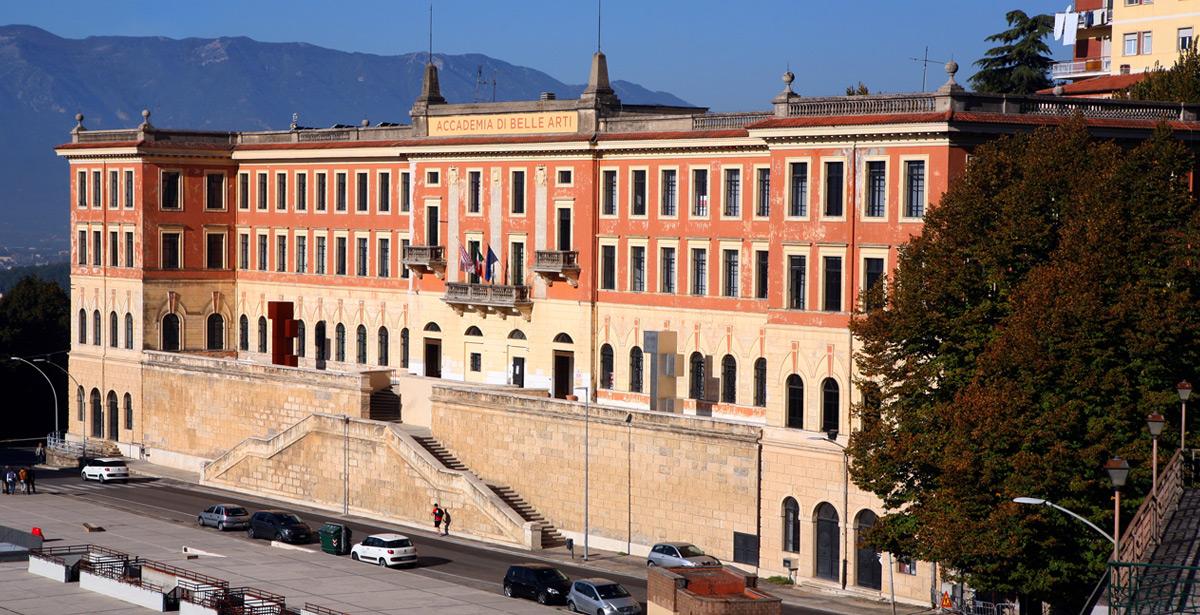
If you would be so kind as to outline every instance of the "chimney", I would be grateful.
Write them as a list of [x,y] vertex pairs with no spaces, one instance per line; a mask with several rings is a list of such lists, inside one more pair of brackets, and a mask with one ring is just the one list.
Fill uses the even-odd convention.
[[546,91],[541,93],[539,99],[541,101],[549,101],[558,99],[555,92]]

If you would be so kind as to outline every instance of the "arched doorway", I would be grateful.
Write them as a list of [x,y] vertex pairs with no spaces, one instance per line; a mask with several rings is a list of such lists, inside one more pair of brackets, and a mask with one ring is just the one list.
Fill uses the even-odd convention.
[[177,315],[173,313],[169,313],[164,316],[162,320],[162,350],[167,351],[179,351],[181,348],[181,340],[180,321]]
[[822,413],[821,430],[827,433],[839,430],[840,398],[840,392],[838,383],[833,378],[826,378],[822,384]]
[[328,358],[327,353],[328,346],[325,321],[318,321],[314,328],[315,353],[315,357],[318,369],[324,369],[325,362]]
[[882,571],[882,565],[879,552],[864,542],[865,533],[877,522],[877,516],[871,510],[863,510],[857,515],[855,529],[856,561],[856,573],[855,582],[858,586],[877,590],[881,589]]
[[786,380],[786,408],[787,412],[786,419],[786,426],[790,428],[803,429],[804,401],[804,388],[802,379],[797,374],[791,374]]
[[224,340],[225,334],[223,317],[219,314],[213,313],[207,319],[206,327],[207,331],[206,350],[224,350]]
[[689,398],[699,400],[703,399],[705,391],[705,380],[704,359],[700,352],[694,352],[690,355],[689,364]]
[[790,496],[784,499],[782,507],[782,550],[789,552],[798,553],[800,541],[800,523],[799,506],[796,500]]
[[815,577],[822,579],[837,581],[839,577],[839,566],[838,562],[840,546],[839,533],[839,516],[835,508],[827,503],[821,503],[818,507],[816,513],[816,522]]
[[92,389],[90,396],[90,401],[92,418],[91,423],[91,435],[95,438],[103,438],[103,431],[104,427],[103,414],[101,395],[98,389]]
[[440,337],[432,337],[428,334],[440,334],[441,330],[437,323],[430,322],[425,325],[423,330],[426,334],[424,338],[424,373],[426,377],[441,378],[441,341]]
[[573,394],[574,380],[573,350],[562,347],[573,345],[573,340],[566,332],[561,332],[553,338],[553,342],[556,346],[553,352],[553,397],[563,399]]
[[110,441],[119,441],[119,414],[118,397],[114,391],[110,391],[107,395],[107,406],[108,432]]
[[614,372],[614,352],[612,346],[608,344],[602,344],[600,351],[600,377],[599,388],[604,389],[612,389],[614,382],[613,374]]

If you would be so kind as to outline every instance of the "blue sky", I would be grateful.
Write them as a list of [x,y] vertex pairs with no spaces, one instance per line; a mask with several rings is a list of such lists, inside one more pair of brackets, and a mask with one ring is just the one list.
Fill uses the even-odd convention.
[[[839,0],[604,0],[602,38],[612,77],[671,92],[691,102],[724,111],[763,108],[782,87],[780,76],[789,64],[796,75],[795,90],[808,95],[842,94],[845,86],[862,81],[874,91],[918,91],[921,87],[921,64],[908,58],[920,56],[928,45],[930,58],[958,60],[960,83],[974,71],[971,65],[989,45],[982,39],[1005,28],[1004,13],[1012,8],[1047,13],[1064,9],[1069,0]],[[0,8],[0,23],[34,25],[68,38],[102,35],[189,37],[244,36],[271,42],[299,41],[336,49],[390,55],[422,50],[427,46],[428,0],[205,0],[201,2],[152,0],[69,0],[39,1],[5,0]],[[592,0],[435,0],[434,48],[439,54],[476,52],[541,70],[567,83],[584,83],[596,38],[596,2]],[[928,81],[931,90],[946,79],[940,64],[930,66]],[[1050,41],[1056,58],[1068,57],[1070,49]]]

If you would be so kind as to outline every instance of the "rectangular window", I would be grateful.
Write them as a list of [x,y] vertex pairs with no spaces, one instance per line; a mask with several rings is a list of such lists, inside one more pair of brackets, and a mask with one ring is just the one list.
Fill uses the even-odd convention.
[[1177,51],[1184,51],[1189,50],[1192,46],[1194,36],[1192,27],[1186,27],[1184,28],[1179,28],[1177,32]]
[[1138,52],[1138,33],[1129,33],[1124,35],[1123,40],[1123,56],[1135,56]]
[[740,216],[740,169],[725,169],[724,174],[724,202],[723,215],[729,217],[736,217]]
[[707,291],[707,251],[702,248],[694,248],[691,250],[692,256],[691,287],[691,294],[701,296],[705,295]]
[[337,237],[335,240],[335,275],[346,275],[347,271],[347,237]]
[[601,247],[601,264],[602,268],[601,289],[608,290],[615,290],[616,286],[616,247],[612,245],[605,245]]
[[84,209],[87,205],[87,171],[81,171],[83,170],[77,172],[77,206]]
[[378,211],[382,213],[389,213],[391,202],[391,190],[390,173],[384,172],[379,172],[379,179]]
[[390,277],[390,239],[383,237],[378,238],[377,255],[377,267],[378,277],[385,278]]
[[315,237],[315,247],[316,251],[315,256],[314,270],[317,275],[325,275],[327,271],[327,238],[322,236]]
[[900,557],[897,566],[899,574],[913,575],[917,575],[917,565],[915,560],[907,557]]
[[[866,258],[864,261],[864,291],[869,291],[882,281],[884,275],[884,258]],[[880,302],[875,299],[869,299],[866,304],[866,309],[873,309],[881,307]]]
[[225,176],[222,174],[211,173],[206,175],[205,179],[206,183],[205,208],[209,210],[220,210],[225,208],[224,197],[224,180]]
[[295,209],[302,212],[307,210],[307,173],[300,172],[296,176],[296,182]]
[[[102,180],[101,171],[97,170],[92,172],[92,196],[91,205],[98,208],[102,206]],[[179,173],[175,173],[175,177],[179,177]]]
[[634,292],[645,292],[645,247],[641,246],[634,246],[630,248],[630,271],[631,275],[630,286],[630,290]]
[[407,214],[411,209],[411,173],[407,172],[400,172],[400,211]]
[[756,170],[757,176],[757,199],[756,216],[763,217],[769,217],[770,213],[770,168],[760,168]]
[[722,260],[723,262],[723,287],[724,296],[729,297],[739,297],[739,254],[738,250],[723,250]]
[[109,231],[109,267],[119,267],[119,258],[120,252],[119,235],[117,231]]
[[356,238],[356,274],[359,276],[368,276],[368,258],[369,240],[366,238]]
[[825,205],[824,216],[839,217],[843,215],[843,162],[825,162]]
[[316,211],[323,212],[327,210],[327,173],[319,171],[316,175],[315,197]]
[[127,209],[132,209],[134,206],[134,171],[128,170],[124,172],[125,183],[124,206]]
[[257,256],[257,269],[260,271],[267,271],[268,257],[268,239],[267,235],[258,235],[257,241],[258,245]]
[[468,213],[481,213],[482,189],[482,171],[469,171],[468,176],[469,191],[468,208]]
[[276,238],[276,251],[275,272],[287,272],[287,235],[278,235]]
[[788,257],[788,289],[789,293],[788,302],[788,309],[802,310],[806,309],[806,256],[792,255]]
[[525,285],[524,269],[525,265],[525,244],[522,242],[512,242],[510,250],[511,285]]
[[672,217],[677,215],[677,171],[673,169],[666,169],[661,172],[661,198],[660,211],[662,216],[670,216]]
[[613,170],[605,170],[602,174],[603,197],[601,214],[609,216],[615,216],[617,212],[617,171]]
[[[400,269],[400,277],[407,280],[410,276],[410,270],[406,267],[401,264]],[[406,248],[411,244],[409,239],[400,239],[401,249],[401,258]]]
[[125,267],[135,267],[134,258],[134,233],[131,231],[126,231],[124,235],[125,237]]
[[162,233],[162,261],[161,265],[162,269],[180,269],[182,266],[181,253],[181,233],[175,232]]
[[692,215],[700,217],[704,217],[708,216],[708,171],[705,169],[696,169],[692,171]]
[[867,203],[865,217],[882,218],[885,214],[886,176],[885,161],[868,161],[867,166]]
[[905,217],[918,218],[923,217],[925,206],[925,163],[921,161],[907,161],[905,165],[906,187]]
[[368,201],[368,173],[359,171],[356,175],[356,212],[366,212],[369,210]]
[[525,214],[525,171],[518,170],[512,172],[511,179],[511,213],[516,214]]
[[249,270],[249,234],[245,233],[241,233],[239,236],[239,269],[245,270]]
[[808,190],[808,164],[804,162],[794,162],[789,164],[790,180],[790,194],[788,215],[792,217],[802,217],[807,216]]
[[225,253],[225,233],[208,233],[206,236],[206,265],[208,269],[224,269],[225,265],[224,259]]
[[341,212],[347,211],[347,173],[341,172],[336,174],[335,199],[335,207],[336,211]]
[[[181,173],[173,171],[164,171],[162,174],[162,182],[161,209],[179,209],[181,206]],[[98,179],[98,173],[97,173],[94,179]]]
[[632,170],[632,191],[631,215],[636,216],[646,216],[646,210],[647,172],[644,170]]
[[439,171],[434,170],[430,170],[426,172],[426,184],[429,186],[436,186],[440,185],[440,175]]
[[119,206],[119,172],[115,170],[109,171],[109,205],[110,209],[117,209]]
[[557,171],[557,184],[560,186],[568,186],[573,184],[573,174],[571,169],[561,169]]
[[481,353],[476,353],[472,352],[474,353],[470,353],[470,370],[473,372],[481,372],[482,366],[482,360]]
[[267,210],[268,177],[266,173],[258,173],[257,178],[257,185],[256,206],[258,211],[263,211]]
[[102,265],[103,252],[102,249],[102,232],[98,230],[92,232],[93,238],[92,261],[92,265],[97,267]]
[[676,293],[676,249],[672,247],[663,247],[660,251],[660,291],[664,293]]
[[1153,43],[1152,32],[1148,31],[1142,32],[1141,39],[1141,54],[1148,55],[1153,53]]
[[87,234],[87,230],[79,230],[78,232],[77,247],[77,264],[80,265],[86,266],[88,261],[87,258],[88,253]]
[[[476,240],[468,240],[468,252],[477,263],[481,261],[484,257],[481,251],[481,242]],[[480,276],[477,268],[473,268],[470,272],[468,278],[469,283],[476,284],[480,283]]]
[[769,286],[769,251],[765,250],[757,250],[755,253],[755,298],[760,299],[767,299]]
[[307,249],[307,236],[300,235],[295,238],[296,246],[296,265],[295,269],[297,274],[304,274],[308,272],[307,262],[308,258]]
[[239,173],[238,180],[238,208],[242,210],[249,210],[249,177],[247,173]]
[[842,311],[842,258],[827,256],[823,258],[824,276],[824,289],[823,310],[831,312]]

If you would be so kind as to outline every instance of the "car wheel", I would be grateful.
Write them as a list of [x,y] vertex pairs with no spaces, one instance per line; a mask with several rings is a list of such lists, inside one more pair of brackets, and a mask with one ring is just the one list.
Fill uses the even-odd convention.
[[256,533],[253,527],[254,526],[252,526],[247,529],[247,537],[250,539],[255,539],[257,538]]
[[226,527],[224,522],[220,521],[217,525],[217,529],[222,532],[225,531]]
[[359,557],[357,552],[352,552],[351,555],[351,559],[354,561],[359,561]]
[[102,473],[99,477],[99,482],[103,485],[104,483],[105,485],[107,481],[104,475]]
[[282,541],[282,537],[281,532],[277,531],[276,531],[273,538],[274,541]]
[[203,527],[204,527],[205,523],[202,517],[198,516],[196,520],[198,526]]
[[504,584],[503,588],[503,592],[505,596],[510,598],[514,597],[513,590],[512,586],[508,584]]
[[647,565],[648,567],[652,567],[656,566],[656,563],[652,560],[647,560]]
[[544,592],[540,592],[537,596],[537,601],[539,604],[546,605],[548,602],[548,595]]
[[377,564],[381,567],[387,567],[387,563],[385,559],[386,558],[381,557],[377,559]]
[[85,471],[81,471],[80,475],[82,480],[86,482],[87,481],[89,480],[87,475]]
[[567,608],[570,612],[574,613],[578,612],[577,608],[573,600],[569,600],[567,604]]

